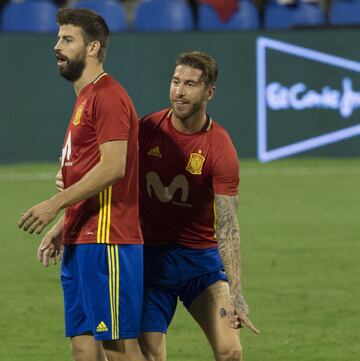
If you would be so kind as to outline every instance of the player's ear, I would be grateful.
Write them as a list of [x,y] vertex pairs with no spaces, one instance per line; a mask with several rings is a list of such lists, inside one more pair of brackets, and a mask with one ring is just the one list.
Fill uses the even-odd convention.
[[93,41],[89,43],[89,49],[88,47],[89,56],[97,56],[97,55],[100,50],[100,48],[101,46],[99,41]]
[[209,101],[214,97],[216,90],[216,86],[214,85],[210,85],[208,91],[208,101]]

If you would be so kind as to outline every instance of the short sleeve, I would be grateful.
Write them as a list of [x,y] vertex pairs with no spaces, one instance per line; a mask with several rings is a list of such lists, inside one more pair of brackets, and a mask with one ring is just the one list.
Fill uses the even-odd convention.
[[226,195],[237,195],[240,180],[239,171],[239,162],[237,154],[229,136],[227,135],[220,140],[222,141],[218,141],[218,145],[213,156],[213,188],[215,194]]
[[111,89],[111,92],[107,92],[103,91],[98,93],[94,110],[94,122],[98,143],[101,144],[109,141],[120,140],[128,140],[131,120],[131,113],[130,108],[126,103],[126,98],[116,89]]

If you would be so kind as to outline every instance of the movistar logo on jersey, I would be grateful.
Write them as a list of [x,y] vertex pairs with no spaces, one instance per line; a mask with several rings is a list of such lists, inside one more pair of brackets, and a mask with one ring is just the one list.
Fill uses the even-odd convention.
[[[159,176],[156,172],[150,172],[146,174],[146,186],[149,197],[152,197],[153,193],[162,203],[167,203],[171,201],[172,204],[191,207],[191,205],[187,203],[189,191],[189,185],[188,181],[184,175],[177,175],[168,186],[164,186]],[[181,202],[172,201],[175,194],[180,189],[180,196]]]
[[100,333],[103,332],[107,332],[108,330],[108,328],[104,322],[105,321],[101,321],[98,325],[96,329],[96,332]]
[[69,131],[67,139],[64,147],[62,150],[61,166],[71,166],[73,163],[70,161],[71,157],[72,150],[71,139],[71,131]]

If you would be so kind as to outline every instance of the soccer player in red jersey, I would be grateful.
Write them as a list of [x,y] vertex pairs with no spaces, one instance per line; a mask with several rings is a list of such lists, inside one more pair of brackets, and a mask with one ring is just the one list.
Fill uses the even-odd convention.
[[170,87],[171,109],[165,109],[142,118],[140,122],[139,138],[140,174],[140,216],[145,245],[144,250],[144,301],[140,342],[143,351],[148,360],[162,361],[166,360],[165,334],[174,314],[178,298],[181,300],[194,319],[199,323],[210,343],[217,361],[238,361],[243,358],[238,329],[244,325],[254,332],[259,333],[248,317],[248,308],[242,292],[241,281],[240,235],[237,214],[239,175],[239,164],[236,152],[227,132],[206,113],[206,105],[214,97],[217,74],[217,65],[213,58],[202,52],[183,53],[177,60]]
[[104,72],[103,63],[109,41],[109,30],[103,18],[89,10],[60,9],[57,14],[57,21],[60,26],[55,51],[60,74],[66,79],[73,83],[77,99],[64,141],[61,168],[64,190],[28,210],[21,218],[18,225],[30,233],[41,233],[45,226],[51,222],[62,209],[66,209],[65,216],[58,221],[43,239],[38,251],[38,259],[44,262],[48,257],[53,258],[59,253],[61,238],[64,248],[61,275],[64,296],[66,336],[71,337],[73,357],[77,361],[99,361],[105,359],[104,350],[108,361],[144,361],[137,339],[140,332],[143,289],[142,240],[138,210],[138,122],[136,112],[128,94],[111,76]]

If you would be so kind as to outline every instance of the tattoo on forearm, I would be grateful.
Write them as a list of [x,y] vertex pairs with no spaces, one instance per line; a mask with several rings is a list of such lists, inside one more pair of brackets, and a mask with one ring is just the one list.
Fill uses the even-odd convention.
[[227,312],[225,308],[221,308],[220,311],[220,315],[222,318],[227,316]]
[[237,219],[237,196],[233,196],[215,195],[216,225],[216,234],[219,250],[224,266],[225,271],[228,277],[229,281],[230,292],[235,309],[248,313],[248,307],[241,291],[241,265],[240,242],[240,231]]

